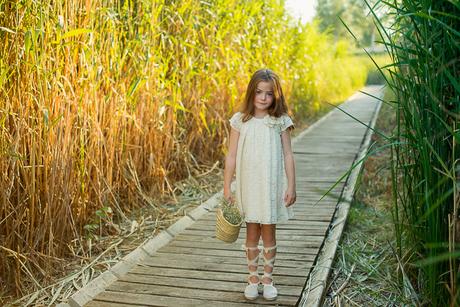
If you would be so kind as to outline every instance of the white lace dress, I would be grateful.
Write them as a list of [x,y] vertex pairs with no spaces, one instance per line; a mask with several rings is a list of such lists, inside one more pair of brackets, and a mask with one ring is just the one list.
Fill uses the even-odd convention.
[[230,125],[240,133],[239,137],[236,161],[236,203],[245,216],[245,221],[250,223],[273,224],[283,222],[293,217],[292,207],[286,208],[283,198],[287,187],[287,181],[285,171],[283,150],[281,140],[281,132],[294,125],[291,119],[287,114],[277,118],[268,115],[261,119],[253,117],[248,121],[242,122],[242,113],[238,112],[233,115],[230,120]]

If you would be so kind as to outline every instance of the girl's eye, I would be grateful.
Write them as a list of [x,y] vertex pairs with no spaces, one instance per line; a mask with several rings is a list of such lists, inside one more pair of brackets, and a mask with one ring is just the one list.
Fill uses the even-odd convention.
[[[256,90],[256,94],[262,94],[263,92],[264,91]],[[267,92],[267,95],[272,96],[273,96],[273,93],[269,92]]]

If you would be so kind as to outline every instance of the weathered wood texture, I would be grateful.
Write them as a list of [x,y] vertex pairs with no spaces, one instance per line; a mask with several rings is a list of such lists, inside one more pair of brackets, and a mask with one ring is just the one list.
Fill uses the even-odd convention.
[[[275,302],[267,302],[261,297],[254,301],[246,301],[243,295],[247,273],[245,256],[241,246],[244,241],[246,228],[242,227],[239,239],[234,244],[227,244],[217,240],[214,233],[215,213],[213,209],[176,236],[165,246],[159,249],[154,255],[143,260],[100,293],[85,306],[124,306],[128,305],[157,306],[240,306],[253,304],[264,305],[293,306],[298,300],[333,219],[334,214],[347,177],[346,173],[360,150],[367,128],[336,108],[305,133],[301,134],[293,143],[296,165],[298,200],[294,207],[295,218],[277,227],[278,247],[274,278],[279,290],[279,296]],[[376,100],[358,92],[340,107],[363,122],[369,125],[377,105]],[[338,180],[337,184],[328,195],[318,202],[324,192],[330,189]],[[371,88],[374,94],[381,89]],[[259,272],[263,271],[261,258]]]

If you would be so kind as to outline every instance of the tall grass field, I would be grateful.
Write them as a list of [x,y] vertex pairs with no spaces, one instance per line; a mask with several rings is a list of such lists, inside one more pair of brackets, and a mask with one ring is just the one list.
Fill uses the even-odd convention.
[[268,0],[248,1],[208,1],[188,0],[180,1],[106,0],[66,1],[37,0],[13,1],[0,0],[0,283],[0,294],[19,296],[46,283],[48,274],[59,269],[62,259],[70,255],[90,257],[86,240],[94,229],[88,226],[100,215],[111,211],[120,220],[133,209],[143,206],[162,206],[157,200],[163,195],[171,193],[174,182],[188,176],[192,169],[202,164],[222,160],[229,132],[227,121],[240,102],[250,76],[257,68],[268,67],[280,74],[293,118],[300,119],[316,112],[323,102],[338,103],[365,84],[367,69],[361,58],[351,56],[347,43],[335,42],[326,34],[320,33],[315,23],[304,25],[292,21],[284,10],[283,1]]

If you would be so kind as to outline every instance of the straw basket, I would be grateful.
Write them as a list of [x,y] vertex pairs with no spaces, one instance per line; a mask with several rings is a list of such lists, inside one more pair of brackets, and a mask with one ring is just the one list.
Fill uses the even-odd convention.
[[216,238],[223,241],[228,243],[232,243],[235,242],[239,235],[241,224],[242,226],[242,221],[240,221],[240,223],[235,225],[226,220],[223,214],[222,209],[219,208],[217,211],[216,218]]

